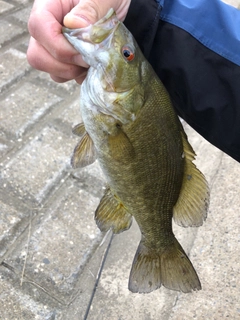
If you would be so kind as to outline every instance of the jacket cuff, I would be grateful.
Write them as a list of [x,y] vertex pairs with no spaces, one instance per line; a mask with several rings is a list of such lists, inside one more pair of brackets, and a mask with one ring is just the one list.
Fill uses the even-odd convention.
[[160,4],[154,0],[132,0],[129,8],[128,13],[124,21],[125,25],[133,35],[138,44],[146,58],[148,58],[150,53],[158,25],[161,8]]

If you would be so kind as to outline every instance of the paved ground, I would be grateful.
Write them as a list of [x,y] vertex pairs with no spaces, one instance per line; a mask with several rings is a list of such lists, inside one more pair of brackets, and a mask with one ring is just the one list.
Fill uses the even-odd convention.
[[[142,320],[155,319],[240,319],[240,215],[239,211],[240,165],[205,141],[187,126],[186,130],[193,145],[199,156],[197,162],[209,181],[211,192],[211,204],[207,221],[202,228],[183,229],[175,227],[177,237],[189,254],[202,282],[202,291],[190,294],[172,292],[163,288],[147,295],[131,294],[127,288],[128,277],[132,261],[139,239],[139,232],[135,223],[130,230],[113,238],[110,233],[104,236],[98,231],[93,218],[93,213],[103,192],[104,184],[100,169],[96,164],[79,171],[72,171],[69,160],[77,140],[71,133],[72,126],[80,121],[78,109],[78,87],[73,83],[57,85],[47,75],[31,69],[26,60],[26,50],[28,41],[27,22],[32,1],[24,0],[0,0],[0,203],[0,319],[48,320],[59,319],[115,319],[138,319]],[[236,5],[240,1],[231,1]]]

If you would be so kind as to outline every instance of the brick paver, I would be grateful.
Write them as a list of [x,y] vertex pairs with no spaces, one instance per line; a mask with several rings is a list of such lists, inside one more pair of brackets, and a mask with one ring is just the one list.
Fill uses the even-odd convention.
[[[32,1],[0,1],[0,161],[0,293],[0,319],[61,319],[61,313],[81,290],[82,286],[88,278],[88,292],[82,297],[81,316],[85,313],[92,295],[105,244],[98,249],[103,237],[97,227],[93,218],[93,213],[103,192],[104,182],[97,163],[79,172],[70,168],[70,157],[78,140],[71,132],[71,127],[81,121],[79,113],[79,87],[73,82],[60,85],[53,82],[48,75],[32,69],[27,63],[26,52],[29,36],[27,30],[27,23]],[[91,267],[84,269],[91,259]]]

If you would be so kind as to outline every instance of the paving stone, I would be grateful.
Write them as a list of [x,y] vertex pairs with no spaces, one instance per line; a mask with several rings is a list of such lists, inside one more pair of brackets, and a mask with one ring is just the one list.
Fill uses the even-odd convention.
[[56,311],[50,310],[48,306],[41,303],[37,303],[28,295],[22,292],[22,290],[18,290],[13,287],[9,280],[1,274],[0,277],[0,319],[7,320],[54,320],[56,315]]
[[9,10],[13,8],[14,7],[13,5],[8,3],[4,1],[2,1],[0,0],[0,14]]
[[28,223],[28,214],[24,213],[24,214],[21,212],[6,204],[1,201],[0,202],[0,258],[5,254],[8,249],[19,236],[23,231]]
[[[26,54],[27,52],[29,41],[29,35],[25,36],[27,37],[22,37],[20,44],[19,42],[18,42],[15,47],[16,50],[17,48],[17,50]],[[30,68],[32,71],[31,67]]]
[[[99,280],[101,276],[101,272],[111,244],[112,240],[112,232],[107,232],[104,237],[102,241],[93,254],[91,258],[84,268],[79,281],[77,285],[78,290],[71,303],[61,313],[62,319],[71,319],[75,320],[84,319],[92,319],[88,317],[89,311],[91,309],[92,301],[95,291],[98,285]],[[106,301],[106,306],[108,303]]]
[[0,118],[2,119],[0,124],[0,128],[9,135],[12,136],[19,137],[26,132],[27,129],[32,126],[54,105],[62,100],[59,96],[52,94],[44,87],[27,82],[22,82],[24,83],[19,84],[19,88],[15,90],[9,95],[1,103]]
[[[33,231],[28,244],[25,241],[22,246],[5,261],[18,270],[22,270],[24,261],[27,254],[27,260],[25,272],[26,276],[43,287],[50,294],[67,303],[76,292],[75,287],[85,265],[95,250],[96,247],[102,239],[102,235],[96,225],[94,218],[94,212],[99,202],[99,198],[95,197],[80,189],[76,180],[71,180],[66,183],[61,197],[51,207],[44,216],[41,216],[37,219],[32,227]],[[45,212],[43,207],[42,212]]]
[[72,128],[79,123],[82,122],[81,116],[80,113],[80,99],[77,99],[70,105],[65,108],[65,110],[58,116],[63,120],[61,121],[67,122],[71,124]]
[[8,163],[2,170],[2,180],[7,186],[6,188],[10,187],[16,189],[24,198],[32,197],[38,201],[44,198],[51,188],[58,183],[63,172],[69,164],[70,155],[76,142],[71,136],[67,136],[53,127],[46,127],[31,141],[12,159]]
[[207,221],[202,228],[202,232],[198,234],[193,247],[192,253],[199,266],[199,271],[203,289],[196,296],[190,295],[180,295],[177,303],[170,317],[171,320],[184,319],[240,319],[239,299],[240,293],[240,264],[239,260],[240,252],[240,230],[239,223],[240,219],[239,208],[239,193],[240,183],[238,177],[240,173],[240,167],[238,163],[226,155],[223,155],[222,163],[214,180],[211,191],[211,203],[210,210]]
[[0,74],[1,78],[0,87],[0,92],[6,87],[8,86],[15,81],[22,77],[26,74],[26,72],[30,70],[30,67],[27,62],[26,58],[26,54],[17,50],[13,48],[11,48],[3,53],[0,57]]
[[0,142],[0,159],[8,152],[9,148],[7,145],[7,144]]
[[26,5],[30,3],[31,4],[33,4],[33,1],[31,0],[14,0],[14,2],[20,5]]
[[93,195],[95,196],[99,196],[99,189],[105,187],[106,183],[105,181],[105,177],[98,163],[98,161],[95,162],[95,163],[84,168],[72,170],[71,174],[74,178],[78,180],[79,186],[82,189],[87,191]]
[[0,49],[4,44],[8,43],[19,36],[26,32],[24,28],[12,23],[8,22],[8,21],[1,18],[0,23]]
[[38,79],[43,80],[41,81],[47,82],[50,87],[55,87],[61,90],[62,88],[70,94],[68,95],[71,95],[78,90],[80,94],[80,88],[79,84],[78,84],[74,81],[73,80],[65,82],[66,83],[53,83],[53,81],[48,73],[42,72],[38,72],[37,75]]
[[14,13],[9,16],[10,18],[14,17],[13,18],[22,23],[26,24],[28,23],[29,15],[30,17],[31,7],[26,7],[28,8],[25,8]]

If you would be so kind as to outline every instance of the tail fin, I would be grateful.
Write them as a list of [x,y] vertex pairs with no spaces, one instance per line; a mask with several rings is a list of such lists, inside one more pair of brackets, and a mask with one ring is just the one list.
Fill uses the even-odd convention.
[[129,280],[129,290],[135,293],[148,293],[159,288],[162,285],[169,289],[179,291],[186,293],[190,292],[193,290],[201,290],[201,285],[198,277],[191,262],[178,242],[174,237],[174,242],[168,247],[160,252],[147,248],[141,241],[135,256],[132,267]]

